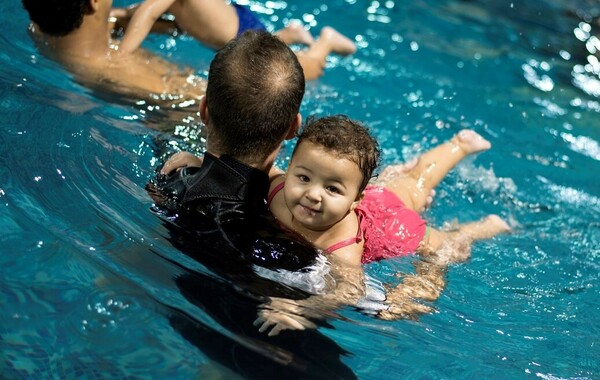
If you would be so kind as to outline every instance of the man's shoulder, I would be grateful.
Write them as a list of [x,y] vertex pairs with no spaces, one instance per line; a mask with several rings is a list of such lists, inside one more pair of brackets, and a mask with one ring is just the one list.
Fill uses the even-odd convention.
[[308,243],[296,235],[281,229],[266,208],[266,195],[268,188],[268,178],[265,173],[254,170],[245,171],[234,163],[206,155],[201,168],[186,168],[168,177],[157,176],[157,184],[155,188],[162,197],[156,207],[166,209],[163,215],[171,216],[170,220],[178,225],[178,235],[192,241],[188,247],[212,252],[217,246],[222,255],[241,258],[248,262],[270,268],[280,268],[292,271],[300,270],[313,264],[317,255],[316,250]]

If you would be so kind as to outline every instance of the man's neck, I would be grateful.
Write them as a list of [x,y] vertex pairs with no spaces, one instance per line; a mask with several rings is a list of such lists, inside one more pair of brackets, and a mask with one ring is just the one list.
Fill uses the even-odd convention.
[[106,59],[106,55],[109,50],[110,36],[109,26],[107,22],[101,23],[97,15],[84,16],[84,21],[80,27],[65,36],[57,37],[52,36],[42,33],[37,26],[34,26],[33,31],[35,35],[42,39],[43,42],[47,44],[50,49],[50,53],[63,60],[80,59],[92,60],[95,59]]
[[[231,155],[230,156],[235,159],[244,164],[255,169],[262,171],[268,174],[270,170],[274,163],[275,157],[276,159],[278,152],[279,154],[279,149],[275,150],[269,157],[262,161],[258,161],[250,159],[246,157],[238,157]],[[226,154],[214,149],[207,149],[207,152],[211,154],[216,157],[220,157],[222,155]]]

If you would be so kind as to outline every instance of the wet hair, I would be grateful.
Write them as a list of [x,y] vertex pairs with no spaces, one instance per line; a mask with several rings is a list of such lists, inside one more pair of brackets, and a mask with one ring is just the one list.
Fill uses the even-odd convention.
[[378,142],[370,134],[368,128],[344,115],[336,115],[320,118],[309,117],[306,121],[298,138],[297,144],[294,152],[302,142],[307,141],[324,148],[340,158],[347,159],[357,164],[363,176],[363,178],[359,189],[359,193],[363,191],[372,177],[374,170],[377,166],[380,158],[380,150]]
[[264,160],[281,144],[298,113],[305,89],[305,81],[303,71],[294,52],[278,38],[266,32],[247,31],[217,52],[210,66],[206,93],[211,137],[222,154],[228,154],[234,157],[254,161]]
[[38,25],[41,31],[46,34],[57,37],[65,36],[80,27],[83,21],[83,16],[91,12],[90,0],[22,0],[23,6],[29,14],[31,21]]

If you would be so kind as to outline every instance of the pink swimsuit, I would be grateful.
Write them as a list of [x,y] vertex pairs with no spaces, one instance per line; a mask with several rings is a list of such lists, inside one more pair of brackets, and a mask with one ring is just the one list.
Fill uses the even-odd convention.
[[[415,211],[408,209],[402,201],[391,191],[379,186],[368,186],[365,190],[365,196],[358,206],[355,211],[359,220],[359,230],[356,236],[342,241],[335,244],[324,251],[331,252],[349,245],[357,243],[364,239],[364,250],[362,258],[362,263],[367,263],[393,257],[404,256],[414,253],[426,234],[427,227],[425,222]],[[269,205],[273,198],[284,186],[283,182],[272,190],[268,197]]]

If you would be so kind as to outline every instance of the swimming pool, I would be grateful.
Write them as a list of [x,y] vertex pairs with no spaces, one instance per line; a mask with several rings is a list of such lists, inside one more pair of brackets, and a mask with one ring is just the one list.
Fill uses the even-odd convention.
[[[443,182],[427,218],[437,226],[454,219],[471,220],[497,212],[513,222],[515,233],[475,245],[470,262],[450,268],[447,288],[435,305],[436,312],[417,321],[381,321],[350,308],[340,311],[347,320],[332,320],[318,331],[344,351],[341,360],[361,379],[414,378],[498,378],[591,379],[600,377],[600,290],[600,145],[599,64],[586,54],[594,43],[583,20],[600,13],[600,7],[592,1],[555,0],[510,2],[486,0],[346,1],[251,2],[275,28],[291,17],[301,18],[316,31],[328,24],[355,38],[360,48],[353,57],[331,57],[325,77],[309,84],[302,111],[305,116],[344,113],[370,124],[385,149],[385,164],[408,159],[464,128],[474,128],[492,142],[493,149],[463,163]],[[0,129],[0,302],[0,372],[3,378],[232,378],[236,375],[210,358],[211,347],[195,344],[173,328],[173,315],[186,315],[202,329],[226,338],[228,331],[211,315],[188,300],[173,281],[187,268],[211,278],[210,271],[185,257],[167,241],[165,228],[150,210],[152,203],[143,187],[165,152],[156,147],[201,149],[201,140],[194,135],[192,114],[166,121],[163,114],[139,105],[98,96],[75,83],[59,66],[38,55],[26,32],[28,17],[17,0],[2,2]],[[196,67],[202,76],[213,53],[185,37],[154,36],[145,46],[180,63]],[[397,283],[396,271],[410,271],[410,259],[369,265],[366,271],[383,282]],[[147,126],[159,124],[174,133],[161,133]]]

